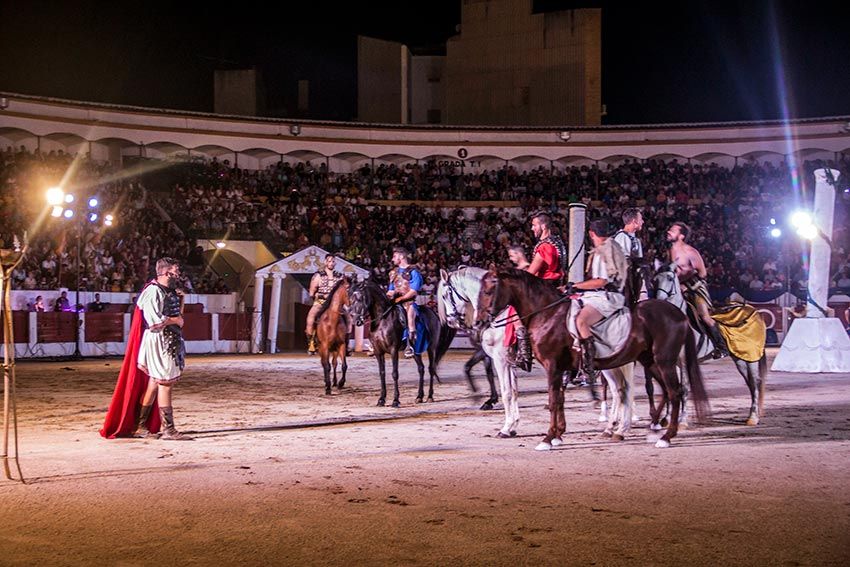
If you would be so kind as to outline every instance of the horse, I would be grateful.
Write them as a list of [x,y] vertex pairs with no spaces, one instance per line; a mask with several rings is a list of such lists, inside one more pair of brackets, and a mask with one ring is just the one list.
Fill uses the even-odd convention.
[[[382,390],[376,406],[384,406],[386,402],[386,379],[385,356],[390,355],[392,359],[392,376],[394,383],[394,398],[391,407],[399,407],[398,366],[399,350],[404,348],[405,342],[402,338],[407,325],[406,315],[402,307],[392,302],[381,287],[372,280],[353,283],[349,291],[350,299],[350,313],[359,327],[367,317],[371,320],[370,339],[378,365]],[[456,333],[455,329],[442,324],[437,314],[428,306],[420,306],[418,316],[424,323],[429,338],[428,353],[428,366],[430,381],[427,401],[433,402],[434,379],[440,380],[437,374],[437,366],[447,351]],[[415,354],[414,358],[419,374],[419,386],[416,403],[422,403],[424,399],[424,367],[421,354]]]
[[[483,352],[491,361],[491,365],[499,379],[505,415],[504,425],[497,435],[501,438],[516,437],[519,420],[518,387],[514,368],[508,361],[507,347],[504,346],[505,326],[491,326],[484,329],[475,329],[467,323],[467,313],[472,309],[472,322],[477,320],[478,300],[483,279],[487,272],[484,268],[464,267],[450,273],[441,269],[437,292],[438,300],[438,308],[440,319],[452,327],[471,330],[473,334],[478,335]],[[493,392],[493,385],[491,381],[491,400],[498,399]]]
[[[550,426],[544,438],[537,446],[536,450],[548,450],[563,443],[562,436],[566,431],[562,377],[565,371],[578,372],[578,353],[573,348],[574,339],[566,327],[572,303],[541,280],[523,271],[512,269],[499,272],[491,272],[485,277],[479,297],[477,323],[483,328],[492,324],[497,314],[510,305],[514,307],[519,317],[523,318],[531,336],[535,356],[543,365],[547,373]],[[636,304],[631,310],[631,328],[624,345],[617,353],[607,357],[595,359],[595,367],[601,369],[613,369],[638,360],[643,366],[646,372],[659,379],[665,385],[665,394],[671,401],[673,418],[666,432],[656,443],[657,448],[666,448],[677,434],[679,407],[682,389],[676,365],[680,352],[684,349],[686,354],[687,370],[698,418],[703,421],[709,414],[707,395],[697,361],[695,339],[685,314],[669,303],[658,300],[648,300]],[[628,405],[622,410],[628,415],[631,409]]]
[[[749,414],[746,423],[751,426],[758,425],[762,415],[767,378],[767,360],[765,350],[765,336],[764,322],[756,312],[750,316],[758,318],[752,321],[756,324],[756,336],[761,339],[755,346],[755,350],[761,355],[755,360],[745,360],[730,352],[731,357],[738,371],[744,379],[750,393],[751,403]],[[662,266],[654,275],[652,281],[654,285],[656,296],[673,304],[684,313],[688,314],[688,305],[681,290],[679,280],[674,270],[669,266]],[[708,336],[694,329],[698,336],[697,347],[698,357],[701,361],[709,358],[715,347]],[[683,421],[686,416],[686,408],[682,407]],[[687,397],[687,390],[682,401],[685,405]],[[650,393],[650,404],[654,403]],[[651,386],[649,381],[648,392]]]
[[[349,289],[352,281],[346,276],[338,282],[331,291],[326,301],[321,307],[316,316],[316,333],[319,352],[324,373],[325,395],[331,395],[330,369],[333,365],[333,386],[342,389],[346,381],[347,363],[346,359],[349,323],[349,317],[346,311],[349,301]],[[337,384],[337,361],[341,360],[342,377]]]

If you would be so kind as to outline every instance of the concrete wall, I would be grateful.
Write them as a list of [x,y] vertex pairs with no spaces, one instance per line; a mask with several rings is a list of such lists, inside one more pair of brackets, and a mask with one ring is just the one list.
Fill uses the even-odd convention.
[[358,36],[358,120],[364,122],[395,123],[406,123],[408,111],[408,62],[409,56],[407,48],[399,43]]
[[214,76],[214,109],[217,114],[227,114],[245,116],[258,116],[261,97],[258,71],[254,69],[244,69],[242,70],[216,70]]
[[[443,123],[446,111],[446,99],[444,74],[446,57],[442,56],[411,56],[410,61],[410,123],[414,124]],[[429,110],[439,111],[440,119],[435,121],[429,120]]]
[[472,0],[463,3],[461,34],[449,40],[447,46],[446,71],[447,115],[444,122],[449,124],[550,125],[599,125],[601,121],[601,9],[585,9],[532,15],[532,0]]

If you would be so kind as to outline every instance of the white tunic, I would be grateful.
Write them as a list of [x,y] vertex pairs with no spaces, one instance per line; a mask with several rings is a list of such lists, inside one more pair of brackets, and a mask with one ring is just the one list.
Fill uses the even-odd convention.
[[[166,340],[162,330],[152,330],[148,328],[144,330],[140,345],[137,365],[152,378],[159,381],[170,381],[180,377],[181,371],[174,358],[168,353]],[[158,285],[153,284],[144,288],[137,301],[137,305],[141,311],[148,327],[162,323],[166,318],[163,312],[165,293]]]
[[[585,305],[590,305],[600,312],[603,317],[607,317],[623,307],[625,303],[624,294],[602,291],[588,291],[581,294],[581,303]],[[608,276],[608,272],[604,261],[600,254],[594,254],[591,266],[591,270],[590,279],[599,278],[607,280]]]

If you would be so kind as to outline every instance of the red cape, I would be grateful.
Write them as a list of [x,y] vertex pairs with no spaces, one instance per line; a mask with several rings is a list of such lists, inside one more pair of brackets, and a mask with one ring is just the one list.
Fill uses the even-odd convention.
[[[119,437],[127,437],[132,434],[137,424],[139,405],[146,390],[149,380],[149,376],[137,367],[137,362],[140,344],[144,329],[144,315],[137,306],[133,313],[131,327],[127,342],[127,348],[114,393],[102,428],[99,432],[102,437],[112,439]],[[161,423],[157,403],[155,399],[147,424],[149,431],[155,433],[159,431]]]

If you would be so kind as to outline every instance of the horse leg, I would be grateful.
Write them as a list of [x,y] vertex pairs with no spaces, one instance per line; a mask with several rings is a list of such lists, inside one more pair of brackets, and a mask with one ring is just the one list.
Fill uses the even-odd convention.
[[484,362],[485,370],[491,394],[490,398],[482,405],[481,409],[488,410],[493,409],[499,400],[499,397],[495,382],[496,377],[495,374],[493,361],[491,357],[485,356]]
[[477,388],[472,377],[471,371],[473,367],[483,360],[486,360],[486,355],[483,350],[479,347],[468,360],[464,365],[464,374],[473,393],[477,393]]
[[[610,437],[612,436],[616,422],[619,409],[619,402],[616,395],[612,399],[611,407],[607,409],[605,419],[607,423],[606,427],[603,431],[603,436]],[[616,394],[617,390],[614,377],[611,370],[602,370],[603,382],[603,390],[605,391],[610,390]],[[607,399],[607,392],[605,398]]]
[[675,361],[668,363],[659,363],[657,367],[665,385],[665,390],[668,395],[670,407],[670,422],[666,432],[656,444],[656,448],[666,448],[670,446],[670,441],[677,435],[679,423],[679,416],[681,404],[681,384],[679,381]]
[[[550,415],[550,423],[549,428],[545,437],[534,449],[540,451],[550,450],[554,446],[561,444],[559,429],[560,424],[559,419],[559,392],[562,388],[561,376],[551,368],[547,368],[548,396],[548,404]],[[560,413],[563,414],[563,405],[561,405]],[[563,395],[561,395],[561,400],[563,400]]]
[[330,365],[329,354],[326,349],[322,348],[321,357],[321,362],[323,369],[324,374],[325,392],[326,396],[331,394],[330,369]]
[[562,378],[558,382],[558,387],[556,388],[557,410],[557,426],[556,430],[557,436],[552,441],[552,446],[560,446],[563,442],[562,437],[566,430],[565,412],[564,408],[565,402],[565,390],[562,384]]
[[437,350],[435,345],[433,348],[429,348],[428,355],[429,388],[427,400],[429,402],[433,402],[434,400],[433,394],[435,377],[439,380],[435,363],[437,356]]
[[398,368],[398,361],[399,351],[397,347],[392,351],[392,365],[393,363],[392,375],[394,383],[394,399],[392,403],[392,407],[396,408],[400,407],[399,396],[399,386],[398,381],[399,377]]
[[337,389],[342,390],[343,386],[345,386],[345,374],[348,370],[348,345],[344,344],[339,348],[339,357],[341,362],[342,370],[342,378],[337,386]]
[[385,359],[385,355],[382,351],[379,355],[376,351],[376,357],[378,361],[380,380],[381,390],[379,399],[377,403],[377,406],[381,407],[385,406],[386,400],[386,376]]
[[338,382],[337,377],[338,352],[334,352],[332,356],[332,364],[333,374],[332,387],[336,387]]
[[749,363],[733,356],[733,360],[738,372],[742,375],[749,390],[751,399],[751,404],[748,418],[746,424],[752,426],[757,425],[759,421],[758,402],[758,386],[757,382],[758,370],[758,363]]
[[416,355],[413,357],[416,364],[419,375],[419,384],[417,396],[415,402],[418,403],[422,403],[424,400],[424,365],[421,355]]
[[609,416],[609,410],[607,402],[608,392],[609,385],[607,376],[603,372],[604,378],[601,385],[602,389],[602,393],[600,405],[600,414],[598,418],[598,422],[609,422],[610,427]]
[[621,367],[615,371],[618,375],[618,388],[617,392],[621,411],[619,414],[619,427],[612,435],[612,440],[617,441],[623,441],[631,426],[633,406],[633,394],[634,364],[630,363],[625,366]]

